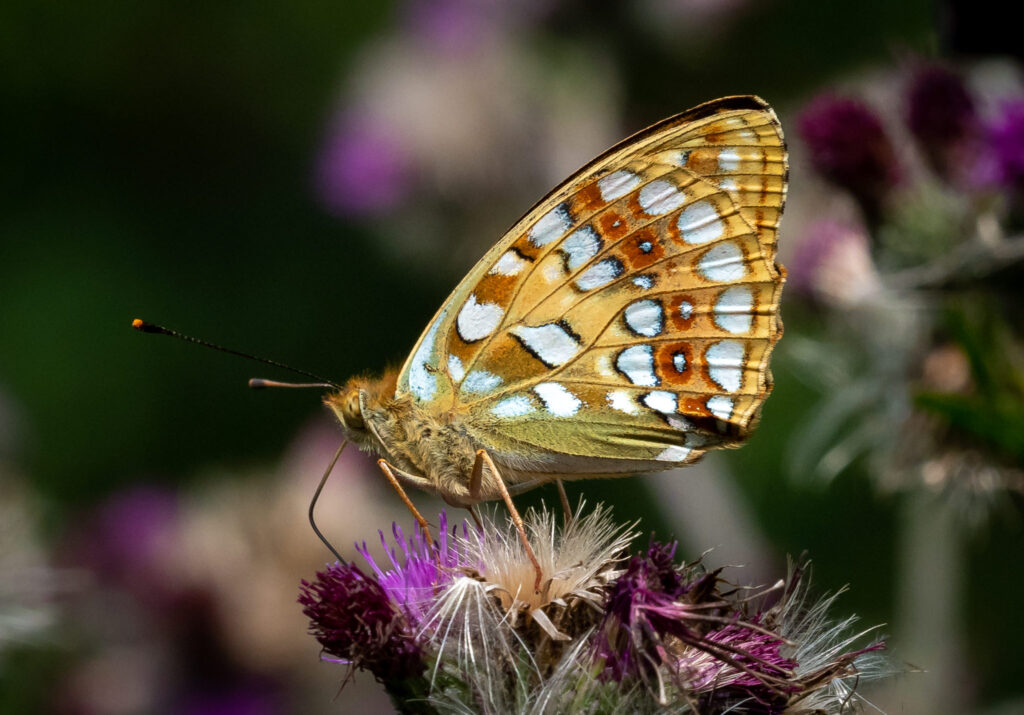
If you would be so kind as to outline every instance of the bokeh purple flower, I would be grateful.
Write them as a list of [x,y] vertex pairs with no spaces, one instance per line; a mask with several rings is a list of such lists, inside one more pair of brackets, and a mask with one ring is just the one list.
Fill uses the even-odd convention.
[[907,88],[907,124],[914,135],[925,144],[956,141],[972,130],[977,118],[975,99],[960,74],[942,66],[926,66],[917,70],[912,76]]
[[181,507],[178,494],[166,488],[152,485],[140,485],[112,495],[98,505],[88,519],[75,530],[74,538],[68,540],[67,564],[92,571],[105,581],[123,588],[148,605],[160,609],[171,607],[185,589],[168,567],[181,529]]
[[849,307],[879,296],[883,290],[881,277],[873,260],[867,235],[857,227],[831,220],[822,220],[810,224],[806,229],[789,264],[788,281],[793,290],[836,306]]
[[1005,103],[996,119],[989,125],[987,133],[988,157],[988,169],[986,177],[989,182],[1013,191],[1024,191],[1024,99],[1015,99]]
[[317,160],[314,181],[316,194],[320,202],[328,211],[338,214],[364,215],[383,212],[397,205],[404,197],[409,187],[410,162],[403,149],[400,137],[383,122],[364,116],[343,114],[333,120]]
[[849,191],[857,199],[870,222],[878,221],[886,197],[900,180],[901,172],[893,146],[879,116],[862,102],[853,99],[823,94],[814,100],[802,112],[798,120],[798,130],[809,149],[812,166],[824,178]]
[[518,28],[530,27],[543,17],[551,5],[550,0],[518,0],[515,4],[501,0],[407,0],[404,12],[404,24],[409,35],[427,43],[432,50],[456,55],[467,56],[484,45],[501,40],[500,36],[513,32]]
[[906,122],[929,164],[938,176],[954,184],[960,184],[971,175],[977,158],[980,127],[975,98],[961,75],[943,66],[931,65],[917,69],[907,85]]

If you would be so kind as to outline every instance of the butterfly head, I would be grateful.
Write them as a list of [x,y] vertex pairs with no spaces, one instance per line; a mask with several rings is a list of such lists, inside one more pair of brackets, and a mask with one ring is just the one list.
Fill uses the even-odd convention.
[[374,415],[379,414],[382,403],[394,394],[395,379],[393,375],[378,379],[359,377],[349,379],[341,388],[324,396],[324,402],[339,421],[348,437],[358,444],[365,444],[374,440],[375,436],[368,423],[374,421]]
[[333,411],[347,431],[365,431],[365,422],[362,411],[362,399],[363,391],[356,386],[349,385],[338,393],[332,395],[327,398],[327,404]]

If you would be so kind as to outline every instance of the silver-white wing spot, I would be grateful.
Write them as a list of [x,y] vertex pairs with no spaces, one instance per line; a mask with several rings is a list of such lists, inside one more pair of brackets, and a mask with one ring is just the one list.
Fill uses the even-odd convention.
[[561,384],[554,382],[536,384],[534,391],[543,401],[548,412],[557,417],[570,417],[576,414],[582,405],[582,401]]
[[574,271],[587,262],[599,252],[602,246],[602,242],[596,231],[591,226],[585,226],[575,231],[564,240],[560,248],[566,255],[566,264],[570,272]]
[[431,363],[435,350],[435,343],[439,326],[445,320],[446,310],[440,313],[433,322],[413,355],[408,373],[408,388],[419,401],[425,402],[429,401],[435,396],[437,385],[437,378],[433,371],[426,366]]
[[677,226],[684,241],[689,244],[702,244],[718,239],[724,234],[725,228],[720,216],[714,206],[709,201],[701,200],[686,207],[680,214],[677,222]]
[[629,393],[622,391],[611,391],[606,396],[609,405],[614,409],[629,415],[636,415],[640,410]]
[[732,398],[721,395],[715,395],[707,400],[706,405],[709,411],[716,417],[722,420],[728,420],[732,415],[734,406],[734,402]]
[[500,323],[505,311],[501,306],[493,303],[478,303],[475,295],[470,295],[457,317],[457,328],[459,335],[465,342],[470,343],[483,339],[492,333]]
[[585,270],[576,280],[576,286],[583,291],[587,291],[604,286],[622,275],[624,269],[622,263],[616,259],[605,259]]
[[600,179],[597,183],[602,198],[606,203],[622,197],[630,192],[639,184],[641,180],[639,176],[631,172],[624,170],[619,170]]
[[461,381],[465,375],[463,363],[459,357],[455,355],[449,355],[448,360],[448,369],[453,381],[457,383]]
[[638,199],[641,208],[650,215],[660,215],[670,212],[683,205],[686,201],[686,196],[673,184],[661,179],[650,182],[641,188]]
[[572,225],[572,220],[566,204],[559,204],[536,222],[529,232],[528,236],[531,243],[539,247],[546,245],[560,238]]
[[491,412],[497,416],[508,418],[524,416],[533,412],[535,408],[528,397],[521,395],[514,395],[500,401],[492,407]]
[[501,385],[503,381],[501,377],[485,370],[475,370],[468,374],[462,384],[461,390],[468,393],[480,393],[489,392]]
[[742,334],[750,331],[752,323],[753,295],[749,287],[740,285],[731,287],[722,292],[714,306],[714,321],[721,329],[734,334]]
[[741,158],[735,149],[724,149],[719,153],[718,162],[719,169],[724,173],[731,173],[737,170],[740,164]]
[[624,317],[626,324],[634,333],[646,337],[654,337],[660,334],[664,327],[664,311],[662,305],[658,300],[645,299],[631,303],[625,308]]
[[501,256],[491,269],[489,273],[500,275],[509,276],[516,275],[522,271],[522,269],[528,265],[528,261],[521,257],[516,251],[510,250]]
[[627,377],[633,384],[643,386],[656,386],[660,383],[654,371],[653,352],[651,345],[634,345],[625,349],[617,356],[615,364],[617,369]]
[[698,264],[698,269],[706,279],[718,282],[736,281],[744,277],[746,273],[746,268],[744,254],[738,245],[730,241],[715,245],[702,256]]
[[679,373],[685,372],[687,365],[686,355],[681,351],[680,351],[673,354],[672,359],[675,370]]
[[744,355],[744,347],[740,342],[732,340],[724,340],[713,344],[706,349],[705,358],[711,379],[724,390],[728,392],[736,392],[742,387],[742,370]]
[[535,327],[520,325],[513,326],[510,331],[528,351],[549,367],[559,367],[575,357],[581,348],[578,338],[574,335],[564,326],[558,323],[550,323]]
[[642,399],[643,403],[651,409],[664,414],[674,414],[677,410],[677,399],[674,393],[666,391],[656,391],[646,394]]
[[677,446],[673,445],[666,448],[654,458],[659,461],[676,462],[685,461],[689,456],[691,450],[685,447]]

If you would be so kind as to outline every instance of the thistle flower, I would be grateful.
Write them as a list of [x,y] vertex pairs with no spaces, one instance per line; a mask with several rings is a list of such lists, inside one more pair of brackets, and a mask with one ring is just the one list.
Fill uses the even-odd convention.
[[997,119],[989,126],[987,139],[990,167],[988,173],[991,182],[1011,190],[1018,191],[1024,188],[1024,100],[1017,99],[1006,103]]
[[823,220],[810,224],[798,246],[789,267],[789,281],[795,290],[841,308],[847,308],[862,304],[883,294],[882,280],[871,254],[869,240],[864,232],[852,226],[828,220]]
[[311,622],[311,632],[320,643],[326,653],[356,668],[368,670],[381,681],[387,683],[400,682],[420,675],[424,668],[422,653],[405,620],[378,581],[366,575],[355,565],[337,563],[318,573],[313,583],[302,581],[299,602]]
[[[853,688],[859,682],[883,674],[872,655],[882,644],[852,648],[862,634],[848,636],[852,620],[833,623],[827,615],[835,596],[807,608],[805,570],[799,569],[774,587],[747,597],[698,563],[681,565],[675,562],[676,545],[652,542],[644,555],[624,559],[634,525],[617,525],[603,507],[584,515],[582,508],[562,527],[547,509],[526,512],[526,529],[545,576],[540,592],[533,591],[534,574],[511,522],[488,515],[481,529],[449,528],[442,514],[442,537],[432,548],[419,532],[407,539],[399,528],[393,527],[394,546],[381,534],[391,564],[387,570],[371,559],[372,576],[353,566],[334,565],[304,586],[301,598],[312,630],[327,652],[353,666],[370,670],[384,683],[400,708],[464,713],[641,712],[721,713],[846,712],[859,701]],[[781,591],[777,604],[767,606],[767,595]]]
[[[389,557],[392,569],[384,570],[371,555],[365,542],[355,548],[369,564],[388,597],[399,606],[413,626],[419,625],[432,607],[437,591],[450,583],[458,571],[469,568],[470,562],[461,552],[453,538],[449,538],[446,513],[440,515],[439,540],[433,548],[421,530],[417,528],[413,536],[407,539],[399,526],[393,523],[392,530],[395,543],[402,552],[404,558],[399,561],[396,549],[389,545],[383,531],[378,531],[381,544]],[[463,523],[463,539],[467,534],[467,526]]]
[[319,202],[331,213],[342,215],[362,215],[383,212],[397,204],[405,195],[408,188],[409,162],[395,132],[381,121],[366,117],[343,114],[332,121],[315,167],[314,186]]
[[693,698],[737,699],[724,694],[740,688],[745,696],[752,689],[760,700],[785,700],[796,688],[788,683],[796,663],[779,654],[784,641],[776,634],[764,630],[754,622],[745,622],[743,613],[734,604],[722,600],[717,591],[718,573],[693,570],[691,579],[685,580],[673,560],[676,544],[663,545],[652,542],[645,556],[633,558],[624,574],[614,586],[610,594],[598,652],[607,664],[605,675],[621,681],[639,678],[655,689],[658,702],[668,705],[673,688]]
[[803,111],[798,120],[798,130],[808,147],[813,168],[826,179],[847,190],[857,199],[870,223],[878,222],[886,197],[899,180],[901,173],[892,144],[879,117],[869,108],[857,100],[824,95],[817,98]]
[[960,75],[942,66],[927,66],[917,70],[907,85],[906,121],[929,163],[939,176],[947,180],[956,182],[966,178],[974,162],[975,143],[979,127],[974,97]]

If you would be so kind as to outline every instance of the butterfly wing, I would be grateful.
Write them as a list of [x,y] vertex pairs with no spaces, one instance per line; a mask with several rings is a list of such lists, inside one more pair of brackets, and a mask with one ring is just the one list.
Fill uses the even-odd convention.
[[718,99],[666,120],[618,144],[562,184],[526,214],[471,271],[436,314],[401,371],[397,389],[427,410],[456,413],[472,436],[502,462],[521,472],[556,474],[630,473],[695,461],[706,449],[740,443],[752,428],[772,384],[767,359],[782,330],[776,311],[784,274],[775,264],[776,236],[784,202],[788,167],[781,127],[772,109],[757,97]]

